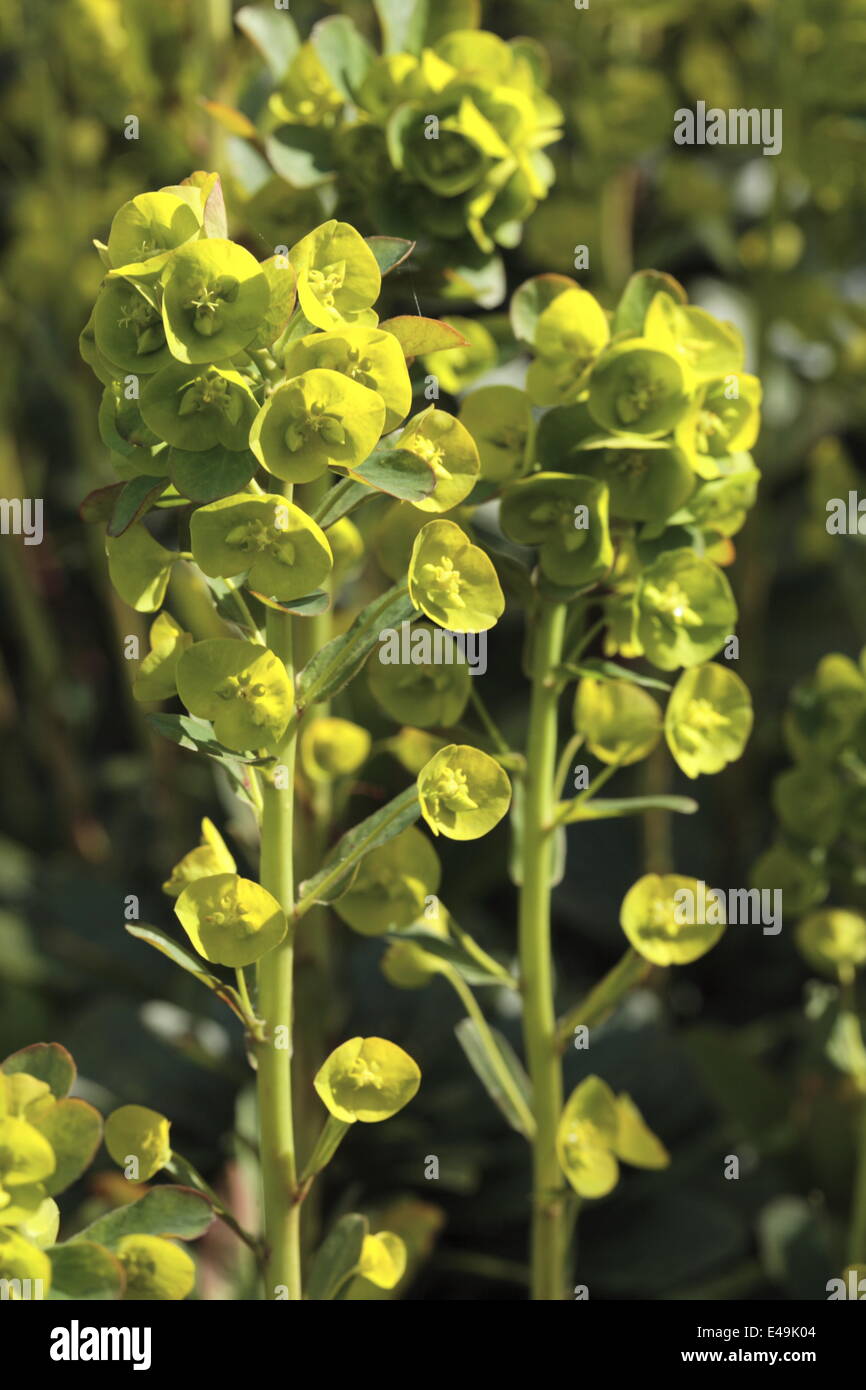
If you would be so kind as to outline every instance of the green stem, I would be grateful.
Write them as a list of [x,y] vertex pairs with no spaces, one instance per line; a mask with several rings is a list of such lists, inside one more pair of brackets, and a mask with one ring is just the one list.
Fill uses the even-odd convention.
[[564,1049],[573,1037],[577,1026],[592,1026],[602,1021],[628,992],[648,975],[651,969],[650,964],[633,949],[629,949],[620,960],[588,995],[562,1018],[558,1027],[558,1045]]
[[519,935],[525,1052],[532,1085],[536,1125],[533,1155],[532,1232],[531,1236],[532,1300],[561,1301],[564,1296],[564,1256],[562,1226],[565,1204],[564,1182],[557,1158],[555,1140],[563,1102],[561,1062],[557,1047],[550,934],[550,902],[554,838],[549,832],[554,810],[557,739],[558,689],[553,672],[561,660],[567,608],[561,604],[548,603],[541,606],[534,638],[532,695],[527,750],[527,779],[522,834],[522,882],[519,913]]
[[602,770],[578,796],[558,806],[555,812],[553,824],[559,824],[565,822],[570,813],[580,806],[590,801],[607,783],[621,767],[621,760],[605,766]]
[[460,999],[468,1016],[475,1024],[492,1067],[504,1092],[512,1102],[516,1113],[520,1115],[526,1135],[532,1135],[535,1129],[535,1122],[524,1097],[504,1061],[485,1017],[472,991],[456,970],[450,968],[442,971]]
[[[267,1248],[266,1297],[276,1298],[284,1288],[290,1300],[301,1300],[300,1231],[300,1207],[296,1200],[297,1174],[292,1098],[293,976],[294,941],[293,908],[293,840],[295,727],[294,720],[276,750],[276,764],[285,770],[278,786],[270,779],[262,786],[263,805],[260,878],[262,885],[278,899],[289,920],[289,929],[282,943],[258,961],[258,1007],[266,1026],[265,1040],[259,1047],[257,1078],[265,1240]],[[267,645],[284,664],[289,677],[293,677],[292,618],[288,615],[271,609],[267,612]]]
[[857,1139],[855,1181],[849,1232],[848,1258],[850,1263],[866,1264],[866,1098],[861,1100],[857,1128]]

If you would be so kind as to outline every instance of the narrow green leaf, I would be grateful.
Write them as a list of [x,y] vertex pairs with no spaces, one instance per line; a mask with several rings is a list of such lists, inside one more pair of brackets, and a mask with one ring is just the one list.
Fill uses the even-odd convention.
[[611,661],[598,658],[590,658],[579,662],[567,662],[559,669],[561,673],[570,677],[589,677],[594,678],[605,677],[612,680],[624,680],[651,689],[670,691],[671,683],[635,671]]
[[280,612],[308,617],[317,616],[328,611],[331,601],[328,593],[321,590],[290,601],[278,602],[250,588],[249,593],[253,598],[266,607]]
[[[483,1037],[474,1020],[468,1017],[460,1020],[455,1029],[456,1036],[470,1064],[492,1099],[512,1127],[527,1138],[531,1137],[524,1117],[518,1109],[512,1097],[503,1085]],[[501,1062],[516,1082],[519,1091],[529,1106],[530,1102],[529,1080],[509,1043],[500,1033],[491,1029],[490,1033]]]
[[218,761],[235,764],[242,763],[253,766],[264,766],[271,762],[271,758],[258,758],[237,753],[226,748],[214,736],[212,724],[208,721],[187,715],[149,714],[146,720],[157,732],[187,750],[204,753]]
[[312,518],[325,530],[343,517],[348,515],[363,503],[376,496],[376,490],[367,484],[344,477],[336,486],[329,488]]
[[180,968],[197,979],[231,1007],[238,1016],[243,1018],[243,1013],[237,993],[211,972],[206,963],[160,928],[145,923],[125,923],[125,928],[130,935],[156,949]]
[[106,523],[111,519],[120,495],[124,490],[125,484],[121,482],[96,489],[89,493],[79,505],[79,515],[81,520],[87,523]]
[[382,808],[348,831],[341,837],[323,868],[313,877],[300,885],[300,896],[295,915],[300,915],[316,902],[327,903],[334,901],[347,889],[358,865],[367,854],[392,839],[417,820],[421,812],[417,787],[413,784]]
[[314,1301],[330,1301],[336,1297],[360,1262],[364,1238],[369,1232],[369,1223],[365,1217],[353,1212],[342,1217],[330,1232],[315,1255],[308,1283],[307,1298]]
[[149,1234],[184,1240],[192,1240],[202,1235],[215,1219],[212,1204],[204,1195],[192,1189],[174,1185],[161,1185],[153,1188],[136,1201],[107,1213],[71,1238],[70,1244],[85,1241],[101,1243],[111,1249],[125,1236],[132,1234]]
[[476,986],[492,986],[516,988],[515,982],[506,970],[480,950],[477,956],[457,941],[439,936],[424,929],[423,925],[417,925],[400,932],[389,933],[387,939],[396,942],[410,940],[428,952],[448,962],[469,985]]
[[404,621],[410,620],[415,613],[406,584],[394,586],[360,613],[347,632],[331,640],[306,665],[300,675],[297,688],[297,701],[304,708],[330,698],[347,684],[360,670],[383,630],[397,628]]
[[697,802],[690,798],[672,795],[650,795],[630,798],[594,799],[578,804],[573,802],[560,804],[556,820],[562,826],[579,822],[625,817],[655,810],[660,810],[683,814],[694,814],[699,808]]
[[110,536],[116,537],[122,534],[149,511],[168,486],[170,479],[166,476],[158,476],[143,475],[130,480],[125,484],[117,498],[107,530]]

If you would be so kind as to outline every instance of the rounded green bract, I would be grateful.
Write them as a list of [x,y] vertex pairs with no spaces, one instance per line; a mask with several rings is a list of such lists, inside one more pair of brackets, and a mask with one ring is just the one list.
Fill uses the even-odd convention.
[[419,510],[438,513],[448,511],[457,506],[469,495],[479,475],[480,467],[478,449],[470,433],[458,419],[431,406],[410,421],[397,441],[396,448],[410,452],[422,459],[433,472],[435,483],[432,493],[413,505]]
[[136,1170],[126,1175],[137,1181],[147,1182],[171,1160],[170,1123],[166,1117],[147,1107],[136,1105],[126,1105],[115,1110],[106,1118],[104,1136],[105,1144],[112,1159],[125,1170],[131,1158],[135,1161]]
[[237,968],[252,964],[280,943],[285,935],[287,927],[285,915],[273,895],[257,883],[232,873],[223,873],[192,881],[180,894],[175,905],[176,914],[196,950],[208,961]]
[[718,772],[741,756],[752,729],[753,717],[751,698],[747,686],[736,673],[715,663],[708,663],[683,672],[670,696],[665,715],[665,736],[672,755],[683,772],[690,777]]
[[647,339],[629,339],[612,344],[603,352],[593,367],[589,382],[589,411],[603,429],[653,437],[669,433],[683,416],[688,405],[682,369],[673,354],[658,349]]
[[373,450],[381,435],[385,418],[385,403],[378,393],[337,371],[316,368],[309,370],[279,386],[269,397],[253,421],[249,441],[253,453],[269,472],[285,481],[296,483],[309,482],[321,476],[332,465],[350,470],[359,467]]
[[367,759],[372,745],[371,734],[361,726],[348,720],[332,716],[323,716],[304,724],[299,741],[301,764],[307,776],[317,782],[329,782],[336,778],[349,776],[357,772]]
[[457,840],[474,840],[486,834],[496,826],[506,814],[511,804],[511,785],[507,774],[497,761],[482,751],[467,745],[449,744],[435,754],[419,773],[417,783],[422,815],[434,834]]
[[114,1250],[127,1278],[124,1299],[139,1301],[182,1301],[192,1292],[195,1282],[195,1265],[188,1253],[172,1242],[158,1236],[137,1233],[121,1237]]
[[653,964],[663,966],[688,964],[702,956],[718,942],[725,929],[725,912],[712,890],[707,890],[694,879],[675,874],[646,874],[632,886],[621,903],[620,923],[632,947]]
[[471,542],[459,526],[450,521],[438,520],[421,527],[413,546],[408,577],[410,597],[415,605],[437,624],[455,632],[482,632],[492,627],[504,611],[505,601],[494,566],[485,552]]
[[296,599],[317,590],[329,575],[333,563],[331,549],[326,536],[315,522],[299,507],[278,494],[250,495],[236,494],[195,509],[190,524],[191,545],[195,560],[205,574],[229,578],[246,572],[246,583],[252,590],[280,601]]
[[501,510],[501,525],[506,535],[518,543],[538,547],[541,572],[553,584],[566,588],[577,588],[591,584],[607,573],[613,563],[614,553],[608,524],[609,496],[606,485],[594,478],[566,474],[540,473],[511,484],[504,493]]
[[162,314],[166,340],[172,355],[182,363],[215,363],[233,356],[247,346],[256,334],[269,306],[270,292],[267,280],[255,258],[240,246],[224,238],[207,238],[179,248],[169,261],[162,275],[163,289]]
[[580,682],[575,695],[574,714],[575,731],[584,735],[589,751],[605,763],[625,766],[639,761],[648,756],[658,744],[662,730],[662,715],[658,703],[646,690],[626,681],[609,681],[585,676]]
[[[367,665],[367,677],[372,694],[385,713],[398,722],[424,729],[435,726],[446,728],[458,722],[469,700],[472,676],[455,640],[439,629],[417,624],[412,627],[409,639],[409,661],[405,663],[386,660],[388,644],[373,653]],[[437,634],[443,651],[436,653]]]
[[314,1079],[315,1089],[331,1115],[345,1123],[363,1122],[374,1123],[384,1121],[400,1111],[418,1093],[421,1077],[420,1070],[412,1058],[396,1044],[378,1037],[356,1037],[343,1044],[331,1053]]
[[733,632],[737,616],[736,606],[727,578],[713,562],[687,548],[679,548],[663,553],[641,573],[636,596],[638,617],[637,634],[648,657],[659,669],[668,670],[699,665],[717,652]]
[[412,386],[403,350],[395,335],[381,329],[347,324],[340,328],[311,334],[289,344],[284,355],[283,364],[286,377],[291,379],[315,368],[338,372],[379,395],[385,406],[384,432],[389,433],[406,417],[412,405]]
[[853,980],[855,972],[866,964],[866,918],[860,913],[844,909],[830,908],[809,913],[798,925],[796,931],[797,946],[808,962],[822,973],[845,982]]
[[217,739],[234,752],[273,747],[284,733],[293,711],[293,687],[283,664],[272,652],[256,643],[233,639],[213,638],[197,643],[181,656],[177,669],[178,693],[190,713],[212,721]]

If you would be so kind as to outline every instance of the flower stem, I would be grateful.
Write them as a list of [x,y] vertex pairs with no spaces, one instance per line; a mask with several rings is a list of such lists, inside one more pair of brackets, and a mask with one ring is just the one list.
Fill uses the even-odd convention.
[[[260,1147],[264,1203],[264,1227],[267,1250],[266,1296],[301,1300],[300,1207],[296,1201],[297,1175],[292,1097],[293,976],[294,941],[293,910],[293,839],[295,728],[294,720],[276,750],[276,765],[282,775],[264,781],[260,878],[262,885],[278,899],[290,922],[284,941],[258,961],[258,1006],[266,1025],[265,1039],[258,1048],[258,1084]],[[289,677],[293,677],[292,619],[290,615],[270,609],[267,616],[267,645],[284,664]]]
[[532,1236],[531,1240],[532,1300],[562,1300],[564,1296],[563,1218],[565,1210],[564,1182],[557,1158],[555,1140],[563,1102],[561,1059],[557,1048],[550,933],[550,902],[554,838],[548,831],[554,813],[557,740],[558,687],[553,672],[561,661],[566,615],[564,604],[542,602],[535,632],[532,667],[533,675],[527,753],[527,777],[522,833],[522,880],[519,915],[519,935],[525,1052],[533,1090],[536,1131],[533,1149]]
[[866,1263],[866,1096],[860,1100],[857,1122],[855,1182],[849,1232],[848,1255],[849,1263]]

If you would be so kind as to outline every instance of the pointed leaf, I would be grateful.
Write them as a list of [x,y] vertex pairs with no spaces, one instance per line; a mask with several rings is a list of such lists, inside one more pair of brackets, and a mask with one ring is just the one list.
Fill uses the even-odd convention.
[[300,885],[300,900],[295,913],[304,911],[315,902],[326,903],[334,901],[348,888],[356,868],[368,853],[394,838],[419,818],[420,808],[417,787],[413,784],[378,811],[344,834],[338,842],[325,865],[314,877]]
[[299,677],[296,695],[299,706],[306,707],[330,698],[346,685],[359,671],[379,639],[380,632],[387,628],[396,628],[413,616],[415,611],[405,585],[396,585],[361,612],[346,633],[334,638],[307,663]]
[[149,511],[168,486],[170,479],[166,476],[142,475],[131,480],[125,484],[117,498],[108,528],[108,534],[113,537],[119,536]]
[[[530,1139],[531,1134],[524,1116],[517,1107],[511,1094],[504,1088],[491,1059],[480,1030],[472,1018],[463,1018],[454,1030],[470,1064],[494,1102],[514,1129]],[[517,1089],[529,1106],[530,1098],[529,1080],[513,1050],[505,1038],[495,1030],[491,1029],[490,1033],[502,1061],[517,1085]]]
[[184,1240],[196,1239],[208,1229],[215,1217],[210,1199],[193,1189],[174,1185],[161,1185],[151,1189],[142,1197],[131,1203],[106,1214],[72,1237],[70,1244],[85,1241],[101,1243],[112,1249],[124,1237],[131,1234],[148,1234]]
[[257,48],[264,59],[272,76],[277,82],[281,80],[300,47],[300,41],[294,21],[284,9],[278,10],[274,7],[245,6],[235,13],[235,22]]
[[416,242],[396,237],[381,235],[376,235],[365,238],[379,266],[380,272],[384,276],[405,262],[412,254],[416,247]]
[[397,338],[407,358],[442,350],[468,346],[467,340],[458,330],[443,322],[422,316],[404,315],[381,321],[379,328],[387,331]]
[[314,1301],[332,1301],[346,1285],[350,1276],[357,1268],[360,1262],[364,1239],[370,1229],[366,1217],[351,1212],[340,1219],[323,1242],[315,1256],[309,1278],[307,1298]]
[[699,808],[698,803],[689,797],[660,794],[630,798],[594,799],[584,802],[563,803],[557,816],[558,824],[565,825],[581,822],[624,817],[657,810],[683,814],[694,814]]

